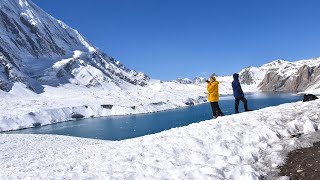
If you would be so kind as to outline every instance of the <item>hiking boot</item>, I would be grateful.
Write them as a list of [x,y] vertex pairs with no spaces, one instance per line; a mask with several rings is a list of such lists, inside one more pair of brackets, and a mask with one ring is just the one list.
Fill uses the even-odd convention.
[[248,112],[253,110],[247,109],[246,108],[245,112]]
[[224,116],[224,114],[222,113],[217,113],[216,117],[217,115],[217,117],[220,116]]

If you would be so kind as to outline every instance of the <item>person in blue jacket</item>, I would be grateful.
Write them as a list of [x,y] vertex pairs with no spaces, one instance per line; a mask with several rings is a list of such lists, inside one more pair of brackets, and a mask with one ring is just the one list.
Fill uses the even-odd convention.
[[234,79],[232,83],[233,92],[235,99],[235,113],[239,113],[238,106],[239,106],[239,102],[242,101],[244,104],[244,108],[246,112],[252,110],[248,109],[247,99],[245,97],[239,81],[239,74],[235,73],[234,72],[233,77]]

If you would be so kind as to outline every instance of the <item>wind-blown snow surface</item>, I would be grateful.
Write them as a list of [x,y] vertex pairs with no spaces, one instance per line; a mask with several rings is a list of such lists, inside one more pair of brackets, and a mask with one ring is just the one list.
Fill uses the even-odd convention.
[[[301,102],[281,105],[277,107],[271,107],[251,112],[228,116],[166,131],[156,134],[133,139],[115,142],[49,135],[0,135],[0,178],[5,179],[12,178],[29,179],[143,179],[253,179],[272,174],[278,165],[282,163],[287,152],[294,149],[311,144],[312,133],[319,129],[320,119],[320,100],[305,103]],[[303,141],[289,136],[301,132],[305,133],[302,137]]]

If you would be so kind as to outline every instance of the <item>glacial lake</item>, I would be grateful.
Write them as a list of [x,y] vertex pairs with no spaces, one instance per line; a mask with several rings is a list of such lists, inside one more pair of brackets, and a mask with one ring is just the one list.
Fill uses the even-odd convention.
[[[10,132],[10,134],[48,134],[63,135],[96,139],[109,140],[115,141],[133,138],[156,133],[173,128],[184,126],[194,123],[200,122],[205,120],[212,119],[212,115],[211,108],[209,103],[205,103],[199,105],[160,112],[147,114],[119,116],[113,116],[97,118],[78,120],[65,122],[41,127],[33,128]],[[254,94],[247,94],[248,104],[250,109],[255,110],[271,106],[274,106],[286,103],[301,101],[303,97],[294,94],[284,93],[258,93]],[[221,96],[219,103],[221,109],[226,116],[234,113],[234,100],[233,96]],[[240,101],[239,111],[243,113],[243,103]]]

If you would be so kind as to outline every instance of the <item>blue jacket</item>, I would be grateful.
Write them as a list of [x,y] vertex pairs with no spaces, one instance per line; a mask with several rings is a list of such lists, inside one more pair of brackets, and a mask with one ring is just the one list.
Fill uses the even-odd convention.
[[233,74],[234,81],[232,82],[233,94],[235,98],[244,97],[244,94],[239,81],[239,74],[235,73],[236,74]]

